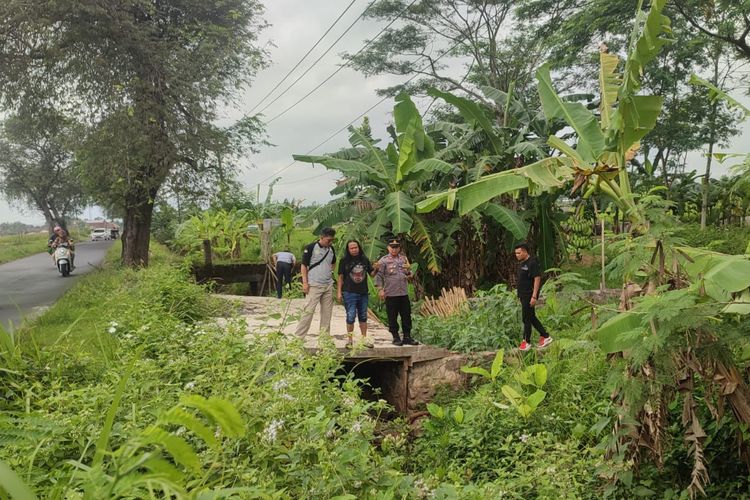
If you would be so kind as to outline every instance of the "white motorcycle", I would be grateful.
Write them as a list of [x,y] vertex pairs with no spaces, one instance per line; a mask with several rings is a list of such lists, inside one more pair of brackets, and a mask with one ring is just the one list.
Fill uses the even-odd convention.
[[72,258],[68,242],[59,244],[55,249],[54,254],[54,259],[56,267],[63,277],[68,277],[72,270]]

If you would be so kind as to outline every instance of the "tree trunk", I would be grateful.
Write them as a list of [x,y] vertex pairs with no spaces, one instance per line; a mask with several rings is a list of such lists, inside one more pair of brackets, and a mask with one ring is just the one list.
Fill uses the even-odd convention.
[[36,194],[32,194],[32,198],[35,206],[43,215],[50,235],[52,234],[56,222],[54,217],[51,211],[49,206],[44,198]]
[[54,232],[53,231],[55,224],[55,220],[51,213],[48,209],[44,208],[41,209],[41,210],[44,216],[47,227],[50,235]]
[[129,267],[148,267],[149,259],[150,231],[153,213],[153,197],[150,197],[133,206],[125,208],[124,227],[121,239],[122,243],[121,259],[123,264]]
[[[670,153],[670,150],[666,150],[666,152],[661,156],[663,182],[665,187],[669,188],[670,186],[668,165],[668,161]],[[670,192],[668,188],[665,193],[666,199],[670,199]]]
[[[702,179],[702,194],[701,209],[700,226],[701,230],[706,230],[708,211],[708,203],[711,167],[714,144],[713,139],[709,143],[709,147],[706,162],[706,168],[705,173]],[[713,126],[711,134],[713,135]]]
[[[702,182],[702,194],[701,215],[700,226],[701,230],[705,230],[707,224],[708,206],[708,199],[713,150],[716,140],[716,120],[718,101],[713,101],[709,118],[709,144],[708,153],[706,161],[706,170]],[[717,45],[717,52],[712,60],[714,72],[712,84],[719,86],[719,60],[721,53],[721,48]]]

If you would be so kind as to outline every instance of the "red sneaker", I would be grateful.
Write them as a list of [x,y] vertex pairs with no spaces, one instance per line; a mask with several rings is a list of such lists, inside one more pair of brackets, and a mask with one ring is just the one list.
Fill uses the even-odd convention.
[[548,346],[553,340],[552,338],[548,336],[549,337],[540,337],[539,340],[538,344],[538,348],[543,348]]
[[520,344],[519,349],[519,350],[524,351],[528,351],[531,347],[529,343],[528,344],[525,340]]

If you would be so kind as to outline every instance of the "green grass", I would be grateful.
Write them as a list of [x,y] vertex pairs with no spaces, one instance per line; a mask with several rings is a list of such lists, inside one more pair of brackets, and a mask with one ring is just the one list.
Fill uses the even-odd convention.
[[[565,261],[560,267],[564,273],[570,272],[579,274],[581,278],[588,283],[588,289],[593,290],[599,289],[601,278],[601,260],[599,256],[588,254],[583,254],[581,261]],[[607,283],[608,287],[612,287],[613,283]]]
[[[45,252],[47,248],[48,235],[45,233],[33,233],[31,234],[5,236],[0,236],[0,264],[6,263],[39,253]],[[73,237],[74,241],[81,241],[81,236],[73,232]]]
[[31,234],[7,236],[0,236],[0,264],[15,260],[46,251],[48,238],[46,233]]
[[676,233],[677,236],[683,238],[688,245],[696,247],[703,247],[717,252],[736,255],[745,253],[750,242],[750,226],[739,227],[735,226],[723,227],[709,226],[702,230],[698,224],[686,224],[680,225]]
[[[112,319],[130,298],[124,283],[131,278],[128,271],[120,267],[121,244],[119,240],[109,249],[102,267],[86,275],[71,289],[67,292],[44,314],[30,321],[19,330],[19,336],[25,349],[38,349],[54,345],[64,350],[83,351],[98,357],[103,354],[108,356],[114,344],[111,335],[107,335],[107,330]],[[151,244],[151,262],[156,265],[173,261],[173,256],[161,245]]]

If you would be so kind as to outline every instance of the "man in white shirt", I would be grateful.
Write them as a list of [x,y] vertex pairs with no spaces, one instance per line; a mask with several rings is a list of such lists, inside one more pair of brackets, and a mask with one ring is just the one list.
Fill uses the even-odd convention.
[[291,278],[292,270],[296,262],[294,254],[290,252],[288,247],[281,251],[273,254],[272,258],[276,273],[277,283],[277,298],[281,299],[284,281],[288,284],[291,290]]

